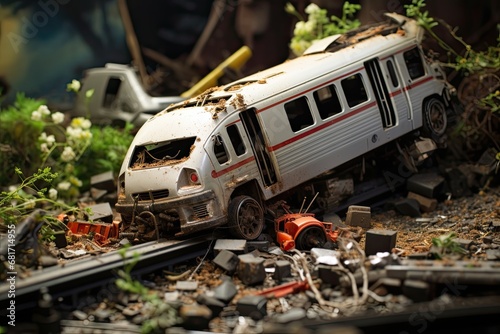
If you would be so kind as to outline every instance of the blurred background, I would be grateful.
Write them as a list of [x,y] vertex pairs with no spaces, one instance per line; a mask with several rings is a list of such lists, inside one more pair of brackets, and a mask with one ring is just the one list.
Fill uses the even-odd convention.
[[[151,95],[178,95],[190,87],[244,44],[252,49],[253,55],[239,73],[229,73],[223,80],[229,81],[274,65],[284,61],[291,56],[289,44],[297,18],[285,12],[285,4],[290,1],[301,14],[311,1],[334,15],[341,16],[343,0],[292,1],[278,0],[105,0],[0,0],[0,83],[3,106],[13,102],[17,92],[25,92],[27,96],[44,99],[54,108],[62,110],[71,108],[74,96],[65,91],[67,82],[81,78],[85,69],[103,66],[109,62],[142,66],[153,83],[149,86]],[[492,0],[474,1],[466,0],[428,0],[426,8],[430,15],[458,28],[457,34],[476,49],[481,50],[495,44],[498,36],[497,25],[500,21],[499,1]],[[357,17],[363,24],[383,20],[382,12],[405,13],[404,5],[411,1],[387,0],[360,0],[350,2],[362,5]],[[447,33],[442,35],[447,42],[461,48]],[[430,45],[438,52],[438,45]]]

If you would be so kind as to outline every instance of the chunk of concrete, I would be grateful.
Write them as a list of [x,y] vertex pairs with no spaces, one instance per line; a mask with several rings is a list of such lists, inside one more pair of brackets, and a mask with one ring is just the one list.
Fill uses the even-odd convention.
[[116,190],[116,185],[114,176],[112,171],[108,171],[103,173],[92,176],[90,182],[92,188],[103,190],[110,192],[112,192]]
[[332,286],[337,286],[340,284],[340,280],[341,274],[337,271],[333,270],[332,266],[326,265],[318,265],[317,268],[318,277],[323,283],[328,284]]
[[218,299],[214,297],[206,295],[207,294],[202,294],[197,296],[196,300],[199,304],[206,305],[212,312],[212,317],[217,317],[221,312],[225,306],[225,303]]
[[101,203],[93,205],[88,207],[91,209],[92,214],[89,215],[89,220],[94,221],[100,220],[101,221],[108,223],[112,223],[113,221],[113,211],[110,204],[108,203]]
[[409,216],[412,217],[417,217],[421,215],[419,202],[415,199],[411,198],[404,198],[394,202],[394,207],[396,211],[403,215]]
[[436,198],[441,194],[444,184],[445,178],[441,176],[436,173],[424,173],[420,174],[416,174],[407,179],[407,190],[421,195],[430,198]]
[[242,282],[246,285],[253,285],[261,283],[265,280],[266,276],[265,268],[264,263],[264,259],[260,257],[256,257],[251,254],[245,254],[239,256],[240,261],[238,265],[237,272],[238,276]]
[[267,315],[267,299],[265,296],[255,295],[248,295],[239,299],[237,303],[237,310],[241,316],[247,316],[255,320],[260,320]]
[[109,191],[100,189],[96,188],[92,188],[94,187],[90,188],[90,193],[93,200],[99,200],[103,198],[108,192]]
[[438,203],[437,199],[428,198],[424,196],[412,192],[408,192],[407,198],[412,199],[414,199],[418,201],[420,210],[422,212],[433,212],[436,208]]
[[230,274],[234,273],[240,261],[237,255],[232,252],[225,249],[222,249],[217,255],[214,259],[213,262],[218,266],[229,273]]
[[176,289],[178,290],[193,291],[197,289],[198,287],[198,282],[196,281],[177,281],[176,284]]
[[275,264],[275,270],[273,276],[274,279],[280,282],[287,278],[291,277],[291,266],[289,262],[285,260],[277,260]]
[[247,241],[242,239],[217,239],[213,249],[214,250],[214,254],[217,255],[220,251],[225,250],[231,251],[232,252],[236,254],[244,254],[248,252],[247,247]]
[[214,297],[222,301],[222,302],[229,303],[234,297],[237,293],[237,289],[235,285],[232,281],[226,280],[225,279],[222,283],[213,290],[214,293]]
[[371,225],[371,211],[370,207],[362,206],[350,205],[348,209],[346,216],[346,222],[345,220],[346,225],[354,226],[358,226],[366,229],[370,229]]
[[391,253],[396,244],[397,232],[392,230],[378,230],[372,229],[367,231],[366,235],[365,250],[366,255],[374,255],[378,252],[387,252]]
[[270,246],[270,242],[267,240],[254,240],[252,241],[248,241],[246,242],[247,246],[247,251],[250,252],[255,251],[253,250],[258,250],[263,252],[267,252],[268,251]]
[[212,314],[211,309],[204,305],[194,304],[185,304],[180,307],[179,312],[180,317],[183,319],[183,328],[191,330],[198,330],[200,331],[209,329],[209,323],[212,318]]
[[298,321],[303,319],[307,317],[307,312],[306,310],[302,308],[295,307],[282,314],[278,314],[275,319],[277,323],[289,323],[294,321]]

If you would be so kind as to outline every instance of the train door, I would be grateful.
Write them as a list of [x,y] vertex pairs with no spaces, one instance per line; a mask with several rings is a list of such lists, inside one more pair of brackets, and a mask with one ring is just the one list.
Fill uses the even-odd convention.
[[277,176],[276,171],[263,136],[262,129],[258,121],[254,107],[244,111],[240,113],[240,117],[247,133],[247,135],[250,140],[251,146],[255,156],[263,184],[267,187],[271,186],[277,182]]
[[403,91],[401,77],[396,68],[393,57],[389,57],[382,60],[374,59],[365,62],[365,66],[372,88],[374,92],[381,118],[383,127],[388,138],[386,139],[391,140],[411,130],[412,128],[410,106],[406,96]]

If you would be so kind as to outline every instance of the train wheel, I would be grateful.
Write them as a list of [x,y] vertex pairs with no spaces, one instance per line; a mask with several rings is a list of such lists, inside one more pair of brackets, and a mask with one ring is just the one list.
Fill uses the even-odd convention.
[[236,237],[248,240],[256,239],[262,232],[264,225],[264,216],[262,207],[256,200],[248,196],[243,195],[234,198],[230,203],[228,211],[229,226],[233,235]]
[[440,137],[445,133],[447,126],[447,113],[446,108],[443,102],[437,98],[431,98],[424,103],[424,115],[423,124],[425,132],[433,136]]
[[295,240],[296,248],[300,250],[309,250],[315,247],[322,247],[326,243],[327,239],[324,230],[318,226],[310,226],[301,231],[298,236]]

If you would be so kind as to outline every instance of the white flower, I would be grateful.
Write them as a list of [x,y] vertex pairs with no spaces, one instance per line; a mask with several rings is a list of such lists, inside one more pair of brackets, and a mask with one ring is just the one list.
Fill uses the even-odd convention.
[[55,136],[53,135],[46,136],[48,135],[44,132],[41,132],[43,133],[39,136],[39,140],[47,144],[47,147],[51,147],[55,142]]
[[74,160],[76,156],[75,152],[73,151],[72,147],[68,146],[66,146],[63,151],[61,155],[61,160],[65,161],[63,162],[68,162]]
[[42,143],[40,146],[40,148],[41,152],[46,153],[50,152],[49,151],[49,149],[47,143]]
[[310,14],[308,15],[314,14],[320,11],[322,9],[319,6],[314,3],[310,3],[305,9],[305,13]]
[[80,135],[80,139],[84,140],[88,140],[92,138],[92,133],[88,130],[84,130],[86,131],[82,131]]
[[316,21],[307,21],[304,26],[305,31],[310,34],[314,34],[317,25]]
[[77,117],[72,119],[70,126],[74,128],[88,129],[91,127],[91,123],[90,120],[87,119],[82,117]]
[[8,192],[12,193],[13,192],[17,191],[18,187],[14,185],[12,185],[8,187]]
[[38,110],[34,110],[36,111],[33,111],[31,115],[31,119],[37,121],[41,121],[42,119],[42,115]]
[[56,200],[57,199],[58,191],[56,189],[52,188],[51,188],[48,193],[49,198],[53,200]]
[[306,34],[305,23],[304,21],[298,21],[295,25],[294,31],[294,35],[298,36]]
[[40,107],[39,105],[38,112],[39,112],[43,115],[50,115],[51,112],[50,111],[46,105],[41,105]]
[[79,92],[79,91],[81,87],[81,83],[77,80],[73,79],[72,82],[67,84],[67,91],[72,91],[76,93]]
[[51,115],[52,120],[55,124],[59,124],[63,122],[65,117],[66,116],[62,113],[60,112],[56,112]]
[[64,182],[60,182],[57,186],[57,189],[62,190],[64,191],[69,189],[71,187],[71,183],[67,181],[62,181]]
[[80,138],[82,131],[82,129],[78,127],[68,126],[66,129],[66,134],[69,140],[73,139],[77,139]]

